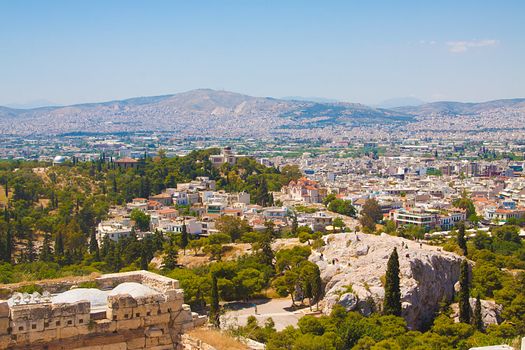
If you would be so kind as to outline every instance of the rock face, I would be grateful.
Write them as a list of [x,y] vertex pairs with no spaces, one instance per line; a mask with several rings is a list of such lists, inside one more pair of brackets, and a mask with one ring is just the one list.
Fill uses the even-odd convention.
[[402,315],[411,329],[421,328],[431,323],[443,298],[450,302],[454,295],[454,284],[459,280],[461,257],[455,254],[443,251],[439,248],[384,234],[380,236],[350,233],[342,233],[325,236],[326,245],[311,254],[310,260],[318,265],[321,271],[321,277],[325,286],[325,297],[322,302],[323,312],[329,313],[336,303],[343,305],[348,310],[357,310],[366,315],[382,308],[384,293],[383,282],[388,259],[394,247],[398,250],[400,266],[400,280],[402,308]]
[[[493,301],[485,300],[481,300],[481,308],[482,320],[485,327],[491,324],[498,324],[502,321],[501,316],[502,306],[498,304]],[[452,310],[452,316],[455,322],[459,322],[459,307],[458,303],[455,303],[450,306]],[[475,308],[476,298],[470,298],[469,301],[472,312]]]

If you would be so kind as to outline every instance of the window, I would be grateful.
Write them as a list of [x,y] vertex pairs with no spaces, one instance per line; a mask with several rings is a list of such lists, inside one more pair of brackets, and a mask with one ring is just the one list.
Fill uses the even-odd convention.
[[151,311],[147,311],[146,315],[149,316],[151,315]]
[[19,326],[18,330],[21,331],[25,330],[24,329],[24,327],[23,326]]
[[56,326],[60,326],[61,324],[61,322],[60,321],[56,321]]
[[36,329],[37,327],[37,325],[36,324],[32,324],[32,329]]
[[79,324],[82,324],[83,323],[83,319],[79,319]]
[[117,321],[117,317],[115,314],[113,317],[114,322],[116,319]]
[[124,317],[125,318],[127,319],[129,316],[129,314],[125,314]]
[[136,313],[135,316],[136,317],[140,317],[140,313]]
[[72,325],[72,320],[68,320],[67,323],[68,325]]

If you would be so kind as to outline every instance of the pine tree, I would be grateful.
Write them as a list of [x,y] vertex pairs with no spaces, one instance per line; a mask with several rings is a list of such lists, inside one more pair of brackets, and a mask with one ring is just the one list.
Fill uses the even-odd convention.
[[220,326],[220,311],[219,298],[217,278],[215,272],[212,272],[211,276],[212,280],[211,293],[210,316],[210,320],[213,326],[217,328],[221,327]]
[[188,245],[189,241],[187,229],[186,224],[183,224],[182,228],[181,237],[181,248],[183,248],[185,255],[185,250]]
[[468,251],[467,248],[467,244],[465,234],[465,224],[462,220],[458,225],[457,243],[462,250],[464,256],[467,256]]
[[478,293],[476,298],[475,309],[474,308],[473,323],[477,330],[482,331],[484,326],[482,318],[482,310],[481,305],[480,294]]
[[387,265],[384,302],[383,310],[384,314],[388,315],[401,316],[401,296],[400,292],[399,263],[399,259],[396,247],[394,249],[388,261]]
[[460,322],[468,324],[470,323],[470,313],[471,311],[469,299],[470,295],[469,276],[469,268],[468,263],[466,259],[461,262],[460,271],[460,278],[459,283],[460,281],[459,302],[459,318]]

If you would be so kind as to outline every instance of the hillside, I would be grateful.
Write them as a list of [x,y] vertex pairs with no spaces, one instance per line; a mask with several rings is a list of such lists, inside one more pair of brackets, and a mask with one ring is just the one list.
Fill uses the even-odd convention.
[[232,92],[207,89],[200,89],[171,95],[132,98],[105,102],[30,109],[17,109],[0,107],[0,132],[9,135],[42,135],[80,132],[103,133],[152,131],[175,132],[182,136],[243,137],[263,137],[278,133],[289,133],[338,127],[343,128],[368,127],[372,131],[377,125],[419,132],[476,131],[499,129],[521,129],[525,119],[525,99],[498,100],[480,103],[438,102],[388,109],[371,107],[356,103],[334,102],[322,102],[255,97]]
[[32,134],[58,134],[72,132],[106,132],[167,131],[181,132],[186,135],[205,134],[225,136],[257,136],[266,135],[280,129],[321,127],[334,124],[352,126],[379,123],[402,123],[412,118],[392,111],[371,108],[360,104],[338,103],[318,103],[309,101],[285,100],[263,97],[254,97],[231,92],[206,89],[200,89],[172,95],[133,98],[124,100],[56,107],[47,107],[25,110],[2,107],[0,111],[0,131],[5,134],[27,135]]
[[478,103],[442,102],[427,103],[419,106],[401,107],[393,109],[400,113],[404,113],[415,116],[416,121],[407,126],[410,131],[417,132],[421,135],[430,136],[434,136],[439,133],[464,133],[482,135],[479,133],[496,133],[503,130],[507,136],[513,133],[518,137],[522,134],[525,120],[525,99],[504,99]]
[[456,114],[469,115],[473,115],[485,112],[507,108],[518,109],[525,111],[525,98],[518,99],[505,99],[476,103],[467,103],[448,101],[442,101],[423,104],[415,106],[406,106],[394,108],[393,109],[399,112],[421,116],[425,116],[433,114],[452,115]]

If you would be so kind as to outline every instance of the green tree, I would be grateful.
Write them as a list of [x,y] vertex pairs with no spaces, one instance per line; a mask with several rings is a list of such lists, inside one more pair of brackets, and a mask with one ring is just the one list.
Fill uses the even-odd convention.
[[55,251],[55,256],[57,259],[57,261],[61,259],[63,257],[64,253],[64,242],[63,235],[61,231],[60,231],[56,233],[55,246],[54,253]]
[[467,241],[465,235],[466,230],[465,228],[465,224],[462,220],[459,224],[458,222],[457,242],[462,251],[464,256],[467,256],[468,251],[467,248]]
[[172,239],[167,245],[165,252],[164,258],[163,259],[162,268],[165,270],[172,270],[177,267],[177,262],[178,254],[177,249]]
[[298,233],[298,221],[296,213],[292,213],[291,218],[291,235],[294,237],[296,237]]
[[134,222],[136,228],[142,231],[148,231],[150,227],[150,216],[139,209],[133,209],[131,212],[130,217]]
[[49,262],[53,260],[53,254],[51,248],[51,237],[49,233],[45,231],[41,250],[40,253],[40,260],[45,262]]
[[339,214],[353,217],[356,215],[356,211],[354,207],[351,202],[351,201],[339,199],[333,199],[328,205],[328,210],[335,212]]
[[216,229],[220,232],[228,235],[231,237],[231,241],[234,242],[241,238],[244,234],[251,231],[251,228],[247,221],[237,217],[229,216],[224,216],[217,219],[215,225]]
[[315,264],[309,261],[305,261],[300,265],[299,279],[303,293],[303,296],[309,299],[309,303],[310,309],[315,302],[317,304],[321,297],[322,293],[322,284],[319,267]]
[[184,223],[182,227],[181,238],[181,247],[183,250],[185,255],[185,250],[188,245],[189,241],[189,239],[186,224]]
[[380,206],[376,199],[370,198],[365,201],[365,202],[361,210],[361,214],[360,221],[361,225],[371,231],[375,231],[375,226],[383,217],[382,211]]
[[475,207],[471,199],[470,199],[466,190],[464,190],[461,194],[460,198],[455,199],[452,203],[455,207],[463,209],[466,211],[466,217],[468,218],[472,216],[472,215],[476,215]]
[[210,315],[210,320],[212,325],[216,328],[220,328],[220,313],[219,294],[218,290],[217,277],[215,272],[211,272],[211,292]]
[[142,247],[140,255],[140,269],[143,270],[148,270],[149,266],[149,260],[150,262],[149,255],[148,257],[150,248],[146,239],[143,239],[141,245]]
[[460,275],[459,308],[459,318],[460,322],[464,323],[469,324],[471,317],[470,318],[471,311],[469,299],[470,297],[469,267],[466,258],[461,262],[460,269]]
[[99,261],[100,259],[99,252],[99,248],[98,243],[96,237],[96,231],[93,227],[93,229],[91,229],[89,247],[89,253],[97,259],[94,260]]
[[480,295],[478,292],[476,299],[473,318],[473,323],[477,330],[482,331],[483,331],[482,309],[481,304]]
[[342,231],[345,226],[345,224],[342,218],[338,217],[333,220],[333,225],[334,229],[337,228]]
[[395,247],[389,258],[387,265],[386,277],[385,286],[385,293],[383,309],[384,314],[387,315],[401,316],[401,301],[399,269],[399,259],[397,251]]

